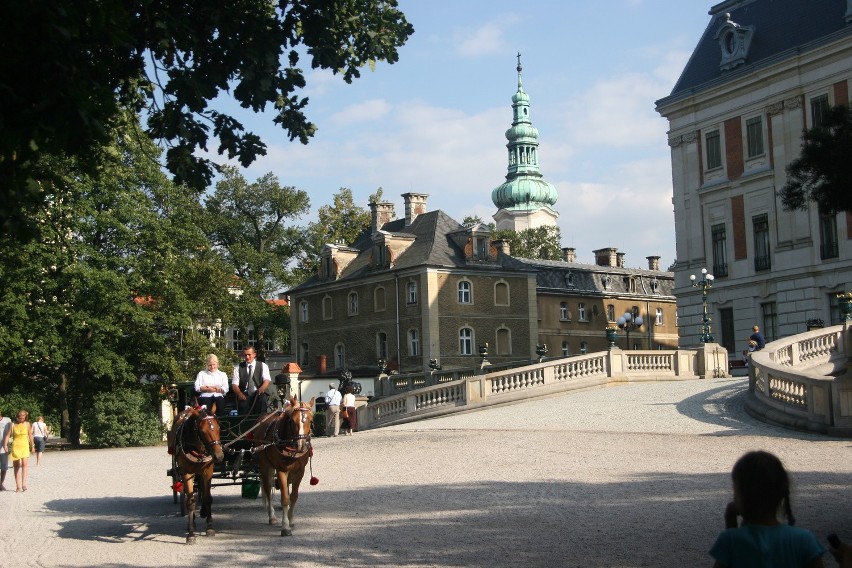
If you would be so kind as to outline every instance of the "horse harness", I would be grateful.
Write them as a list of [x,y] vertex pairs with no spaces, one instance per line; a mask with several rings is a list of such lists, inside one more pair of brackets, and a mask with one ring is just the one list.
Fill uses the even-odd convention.
[[[280,415],[274,419],[275,426],[272,429],[272,441],[263,444],[252,448],[252,452],[255,453],[262,451],[270,446],[274,446],[279,452],[287,457],[294,458],[302,457],[307,454],[312,456],[312,451],[310,429],[307,434],[301,434],[295,433],[286,437],[280,437],[278,424],[280,420],[288,415],[294,414],[298,412],[300,415],[299,422],[305,421],[305,414],[310,413],[310,409],[302,406],[297,406],[286,410],[280,409],[276,412]],[[297,445],[300,440],[305,440],[305,444],[304,449],[299,450]]]
[[[196,446],[201,448],[200,450],[196,449],[191,449],[187,451],[184,446],[184,428],[186,427],[188,420],[184,420],[179,424],[178,431],[176,435],[178,448],[187,460],[196,463],[206,463],[213,460],[213,456],[210,454],[206,444],[202,441],[199,433],[197,420],[191,420],[194,430],[190,435],[194,435],[197,442]],[[200,420],[209,421],[212,429],[212,422],[215,417],[210,415],[206,415],[198,418]],[[210,442],[210,446],[221,445],[221,440],[215,440]]]

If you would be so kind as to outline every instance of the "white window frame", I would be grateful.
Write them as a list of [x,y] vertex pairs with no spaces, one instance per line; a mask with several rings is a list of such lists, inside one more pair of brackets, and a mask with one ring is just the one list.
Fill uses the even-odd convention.
[[409,281],[407,285],[407,305],[417,305],[417,283],[414,281]]
[[578,320],[583,322],[587,321],[585,303],[580,302],[582,303],[578,303]]
[[303,323],[307,323],[309,320],[309,306],[307,300],[302,300],[300,303],[300,321]]
[[460,280],[457,287],[458,295],[458,303],[463,304],[472,304],[472,283],[468,280]]
[[408,331],[408,336],[409,356],[419,356],[420,354],[419,343],[420,345],[419,333],[418,329],[414,328],[410,328]]
[[358,292],[353,291],[348,294],[347,300],[348,312],[348,316],[353,316],[358,315],[359,309]]
[[474,334],[472,328],[467,327],[459,328],[459,355],[473,355]]

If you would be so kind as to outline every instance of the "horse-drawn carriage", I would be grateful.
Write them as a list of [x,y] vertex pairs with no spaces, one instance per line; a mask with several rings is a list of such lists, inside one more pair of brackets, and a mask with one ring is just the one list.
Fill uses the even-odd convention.
[[276,386],[281,404],[278,408],[270,407],[268,413],[239,415],[232,395],[225,396],[224,409],[218,409],[215,415],[196,405],[194,383],[171,384],[168,395],[171,402],[184,410],[176,416],[169,437],[169,452],[172,457],[172,467],[166,472],[172,479],[173,501],[180,504],[181,515],[189,515],[187,543],[195,542],[195,513],[197,506],[207,521],[207,535],[213,536],[211,508],[212,501],[211,488],[223,486],[240,486],[243,497],[256,498],[261,489],[270,524],[276,523],[271,498],[273,483],[272,474],[277,472],[274,488],[281,490],[282,518],[281,535],[290,534],[294,506],[298,496],[298,486],[312,455],[310,441],[313,399],[306,404],[289,397],[289,383],[278,379]]

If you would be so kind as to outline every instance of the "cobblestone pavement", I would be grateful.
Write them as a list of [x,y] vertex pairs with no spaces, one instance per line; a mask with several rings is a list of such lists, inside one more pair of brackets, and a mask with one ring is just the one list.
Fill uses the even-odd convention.
[[[340,437],[316,439],[312,467],[321,484],[302,487],[293,537],[279,537],[277,528],[267,525],[260,501],[241,499],[238,487],[218,487],[214,494],[215,537],[199,537],[195,547],[184,544],[185,524],[172,501],[165,472],[170,463],[164,447],[46,453],[42,467],[32,465],[27,493],[0,492],[0,564],[19,567],[112,566],[420,566],[580,566],[584,567],[711,566],[707,551],[723,525],[722,514],[730,495],[730,467],[743,452],[762,448],[780,455],[794,478],[793,508],[799,524],[823,539],[830,531],[852,541],[852,441],[795,432],[756,422],[743,412],[746,378],[633,384],[588,390]],[[5,486],[15,488],[10,470]]]

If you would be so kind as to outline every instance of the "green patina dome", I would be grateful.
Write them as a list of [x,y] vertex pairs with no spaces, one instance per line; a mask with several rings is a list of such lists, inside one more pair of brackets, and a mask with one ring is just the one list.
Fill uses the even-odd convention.
[[552,206],[556,203],[558,195],[554,186],[540,178],[528,177],[518,177],[502,184],[492,191],[492,201],[499,209],[518,210],[529,210]]

